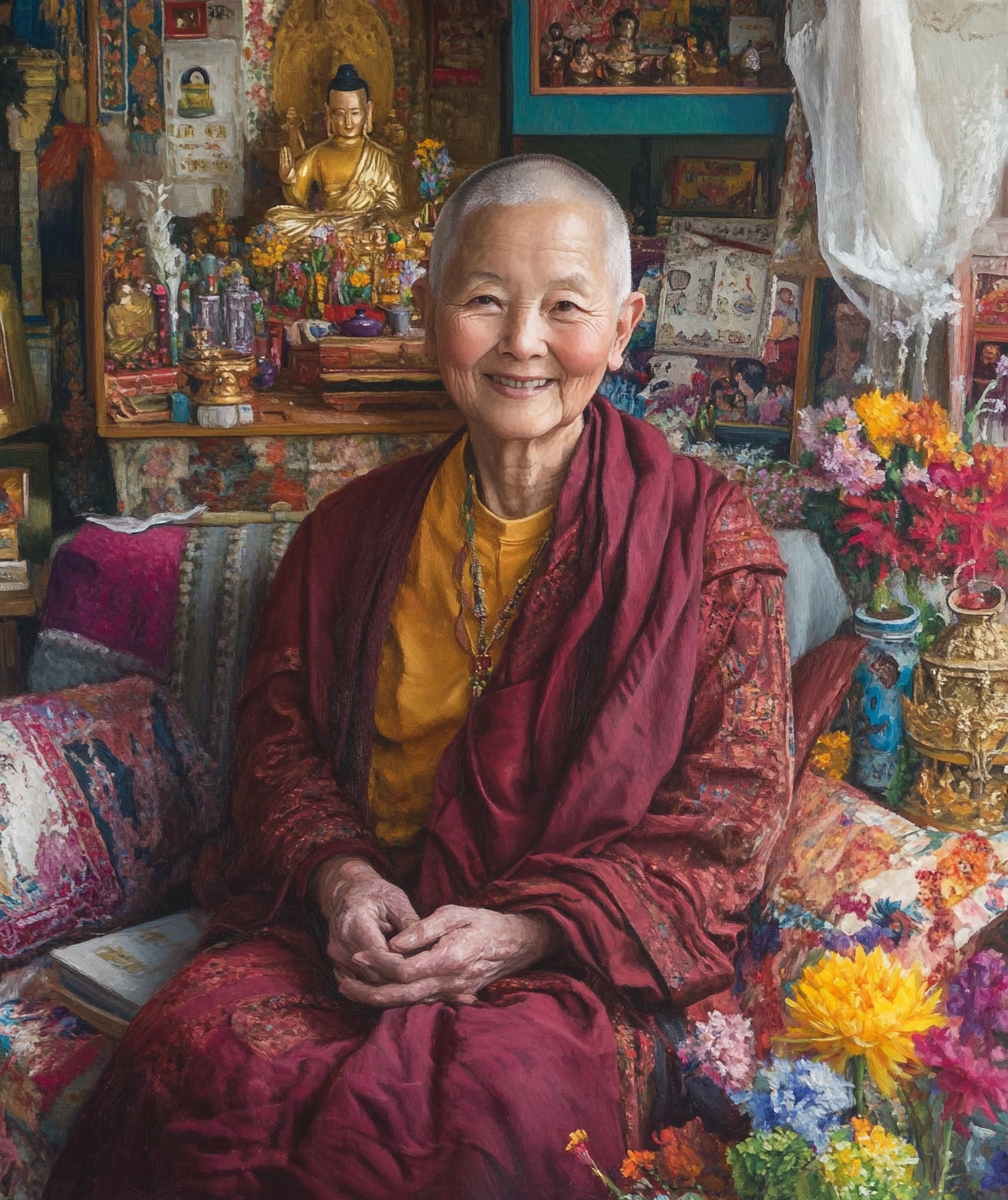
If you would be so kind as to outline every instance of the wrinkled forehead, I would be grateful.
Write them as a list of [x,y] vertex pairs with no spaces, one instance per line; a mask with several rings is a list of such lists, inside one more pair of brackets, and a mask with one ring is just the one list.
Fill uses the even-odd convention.
[[583,280],[586,287],[608,286],[605,249],[606,229],[600,208],[588,201],[572,197],[545,201],[476,207],[468,212],[458,230],[452,256],[457,270],[507,276],[529,269],[544,282],[555,274]]

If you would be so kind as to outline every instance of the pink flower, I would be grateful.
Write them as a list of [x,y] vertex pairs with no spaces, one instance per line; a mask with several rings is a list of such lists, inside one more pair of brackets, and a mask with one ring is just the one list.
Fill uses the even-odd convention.
[[999,359],[995,366],[996,377],[1001,378],[1008,376],[1008,356],[1002,355]]
[[905,467],[902,474],[902,485],[915,484],[920,484],[930,491],[935,490],[935,485],[927,469],[910,462]]
[[955,1029],[946,1025],[914,1036],[914,1046],[920,1061],[935,1072],[935,1083],[944,1094],[943,1120],[953,1118],[956,1130],[964,1136],[969,1136],[965,1120],[978,1110],[996,1123],[997,1112],[1008,1109],[1008,1072],[1002,1063],[978,1058],[971,1047],[962,1044]]
[[695,1029],[678,1047],[678,1055],[685,1066],[700,1070],[720,1084],[736,1091],[747,1089],[752,1083],[756,1070],[754,1033],[749,1019],[740,1015],[713,1011],[706,1022],[698,1022]]

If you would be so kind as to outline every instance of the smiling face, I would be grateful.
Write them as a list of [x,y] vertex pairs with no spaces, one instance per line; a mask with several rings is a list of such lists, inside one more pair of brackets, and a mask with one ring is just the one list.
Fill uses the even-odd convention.
[[644,297],[636,292],[618,307],[601,248],[606,235],[601,212],[587,204],[575,211],[570,203],[546,203],[504,208],[480,208],[470,215],[459,232],[456,253],[446,265],[437,303],[425,279],[415,289],[428,333],[428,353],[437,359],[446,388],[473,430],[504,441],[532,441],[578,425],[607,368],[619,369],[626,344],[644,308]]

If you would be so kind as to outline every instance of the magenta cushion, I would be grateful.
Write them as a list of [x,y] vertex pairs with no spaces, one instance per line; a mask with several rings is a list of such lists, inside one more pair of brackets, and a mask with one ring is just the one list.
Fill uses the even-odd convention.
[[221,825],[213,767],[171,693],[148,678],[133,676],[116,682],[0,703],[0,965],[4,965],[68,935],[139,921],[184,898],[192,868],[200,850]]
[[173,630],[179,590],[180,565],[189,530],[181,526],[158,526],[137,535],[114,532],[87,522],[55,556],[39,630],[56,630],[87,638],[152,669],[163,677],[170,670]]

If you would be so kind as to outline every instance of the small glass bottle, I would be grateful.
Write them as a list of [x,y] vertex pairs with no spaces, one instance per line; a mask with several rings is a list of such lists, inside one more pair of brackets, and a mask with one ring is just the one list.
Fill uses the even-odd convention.
[[254,348],[255,328],[255,321],[253,309],[253,295],[246,278],[242,276],[225,292],[224,312],[225,334],[226,344],[238,353],[245,355],[251,354]]
[[197,300],[197,306],[196,329],[202,331],[207,345],[212,346],[219,346],[221,342],[221,307],[219,294],[215,292],[199,296]]

